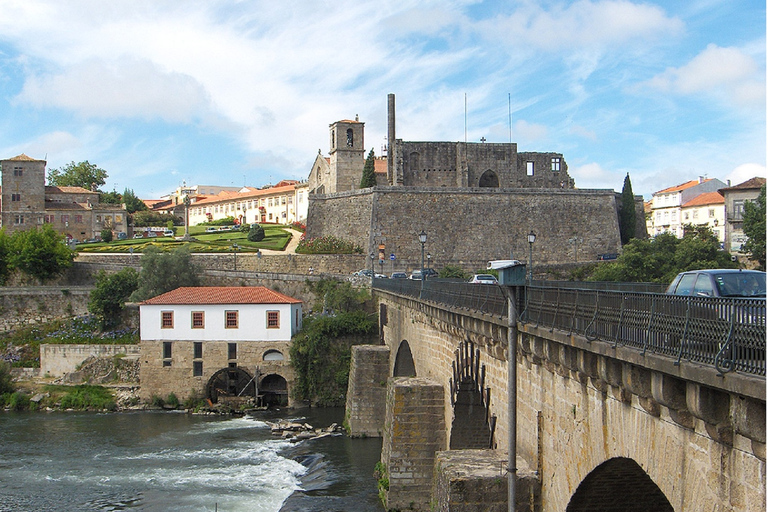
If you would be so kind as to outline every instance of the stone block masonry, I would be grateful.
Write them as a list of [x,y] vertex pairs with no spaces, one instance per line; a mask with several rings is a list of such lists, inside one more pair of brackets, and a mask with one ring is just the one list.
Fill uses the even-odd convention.
[[60,377],[68,373],[74,372],[81,363],[90,357],[109,357],[122,354],[129,358],[139,359],[140,345],[84,344],[42,344],[40,348],[40,363],[41,375],[52,377]]
[[56,287],[29,287],[27,288],[0,288],[0,332],[7,332],[23,327],[86,314],[88,300],[91,288],[87,287],[70,288]]
[[386,393],[389,368],[389,348],[384,346],[356,345],[352,347],[346,406],[346,420],[350,435],[354,437],[366,436],[371,437],[382,437],[386,410]]
[[401,377],[389,379],[387,389],[386,412],[382,456],[381,460],[385,467],[389,481],[389,488],[386,498],[386,509],[425,511],[430,509],[431,490],[436,452],[446,449],[446,432],[444,416],[444,391],[442,386],[430,379]]

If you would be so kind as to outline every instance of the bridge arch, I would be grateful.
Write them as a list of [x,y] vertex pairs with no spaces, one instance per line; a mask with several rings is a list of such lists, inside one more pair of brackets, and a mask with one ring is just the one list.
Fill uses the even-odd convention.
[[393,377],[416,377],[415,365],[410,347],[407,340],[402,340],[398,348],[394,364]]
[[608,460],[598,466],[588,474],[577,488],[566,508],[566,512],[584,512],[596,510],[603,512],[642,512],[646,511],[667,512],[673,512],[674,509],[664,494],[643,469],[631,458],[617,457]]
[[278,374],[269,374],[262,379],[259,385],[259,390],[261,397],[261,405],[268,406],[274,405],[279,406],[288,406],[288,393],[287,380],[282,376]]
[[220,398],[229,397],[250,397],[255,398],[257,393],[255,379],[245,369],[238,367],[222,368],[211,376],[206,386],[206,397],[216,404]]
[[490,414],[489,406],[490,400],[490,388],[485,388],[485,365],[480,365],[480,350],[476,348],[473,343],[466,341],[461,343],[455,353],[455,359],[452,364],[453,376],[449,381],[451,392],[451,400],[453,408],[453,420],[451,425],[449,446],[451,450],[472,449],[487,449],[496,447],[494,437],[495,431],[496,417]]

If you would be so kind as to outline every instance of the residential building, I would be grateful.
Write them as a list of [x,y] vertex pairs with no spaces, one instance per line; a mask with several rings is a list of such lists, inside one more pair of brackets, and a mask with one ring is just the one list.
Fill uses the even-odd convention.
[[709,227],[724,248],[725,236],[725,206],[724,197],[718,192],[706,192],[695,197],[682,205],[681,210],[682,222],[683,226],[690,225],[701,227]]
[[732,252],[741,252],[743,244],[747,241],[743,231],[743,223],[744,203],[748,201],[753,201],[759,196],[761,188],[766,185],[766,178],[758,177],[754,177],[744,182],[731,187],[729,182],[728,186],[718,191],[724,196],[725,210],[725,233],[726,249]]
[[99,203],[100,193],[80,187],[45,186],[45,173],[46,161],[34,159],[24,154],[13,158],[0,161],[2,172],[2,190],[0,206],[0,221],[8,233],[48,224],[69,239],[85,240],[100,236],[102,229],[110,229],[113,233],[126,232],[127,224],[127,213],[124,204]]
[[302,301],[263,287],[182,287],[142,302],[140,306],[141,367],[142,397],[148,399],[155,395],[164,397],[171,393],[182,399],[194,393],[214,401],[249,397],[266,404],[289,404],[289,390],[295,377],[289,359],[291,338],[300,330],[302,323]]
[[681,211],[684,204],[692,200],[703,193],[714,192],[725,185],[722,181],[715,179],[707,179],[702,176],[697,180],[693,180],[655,192],[652,199],[651,218],[653,229],[648,235],[653,236],[663,232],[669,232],[681,239],[685,231],[683,227],[686,223]]

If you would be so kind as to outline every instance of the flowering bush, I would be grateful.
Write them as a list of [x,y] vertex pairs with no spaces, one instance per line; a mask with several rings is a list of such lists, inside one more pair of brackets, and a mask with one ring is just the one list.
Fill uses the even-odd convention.
[[298,231],[305,232],[306,230],[306,225],[300,222],[296,221],[291,224],[292,228]]
[[296,249],[296,253],[305,254],[345,254],[362,253],[362,249],[358,246],[355,246],[350,242],[338,239],[332,236],[328,236],[306,239],[303,234]]

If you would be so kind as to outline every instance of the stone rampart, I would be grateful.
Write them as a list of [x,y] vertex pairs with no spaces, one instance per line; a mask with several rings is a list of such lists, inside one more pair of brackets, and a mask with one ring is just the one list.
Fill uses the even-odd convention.
[[90,357],[111,357],[121,354],[127,357],[138,359],[140,350],[139,345],[95,344],[42,344],[40,348],[40,371],[42,375],[52,377],[60,377],[77,370],[77,367]]
[[431,256],[431,265],[439,269],[448,264],[459,265],[465,268],[484,268],[488,260],[514,258],[527,261],[530,248],[526,236],[532,230],[537,236],[533,249],[534,265],[595,261],[599,254],[621,252],[615,192],[611,190],[535,189],[456,189],[396,187],[377,187],[372,189],[310,197],[307,236],[316,237],[330,235],[345,239],[361,246],[366,254],[373,252],[378,255],[379,245],[383,245],[385,258],[394,252],[399,268],[416,268],[420,267],[421,247],[417,236],[423,229],[428,235],[425,249]]

